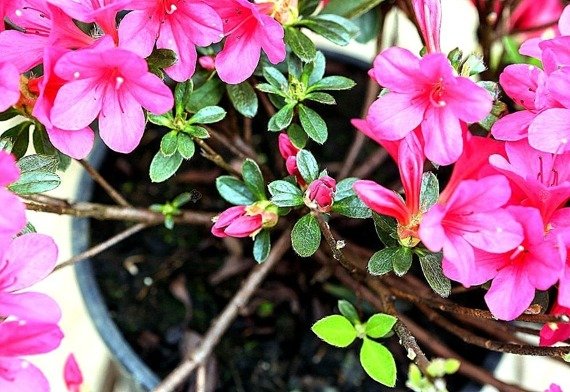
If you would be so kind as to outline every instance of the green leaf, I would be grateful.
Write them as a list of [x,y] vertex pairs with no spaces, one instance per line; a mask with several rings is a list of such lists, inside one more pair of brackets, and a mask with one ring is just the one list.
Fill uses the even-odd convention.
[[[183,83],[178,83],[175,88],[175,95],[174,93],[175,101],[175,108],[176,116],[182,116],[183,113],[190,96],[191,96],[194,87],[191,79]],[[167,113],[170,114],[170,112]]]
[[354,325],[359,324],[360,324],[360,320],[356,309],[349,301],[343,300],[342,299],[338,301],[338,306],[340,313]]
[[221,121],[226,116],[226,112],[223,108],[216,106],[208,106],[204,107],[197,112],[190,118],[189,123],[194,124],[194,123],[205,124],[215,123]]
[[29,130],[32,123],[27,121],[24,121],[7,131],[2,134],[2,138],[7,137],[11,140],[13,144],[11,152],[17,159],[22,158],[25,154],[28,149],[29,145],[29,138],[30,134]]
[[259,167],[256,162],[248,158],[244,162],[242,166],[242,174],[245,184],[257,200],[265,200],[267,199],[265,191],[265,182],[263,176]]
[[308,88],[308,92],[323,90],[325,91],[332,90],[338,91],[339,90],[346,90],[350,89],[357,84],[351,79],[341,76],[329,76],[324,78],[312,85]]
[[277,69],[273,67],[264,67],[262,71],[264,77],[268,83],[280,91],[287,90],[288,86],[288,81],[286,77]]
[[393,270],[397,276],[402,276],[406,274],[410,268],[412,264],[413,254],[409,247],[400,246],[396,251],[393,256]]
[[437,178],[434,173],[430,172],[424,172],[422,176],[421,188],[420,195],[420,208],[421,212],[425,212],[432,206],[436,203],[439,197],[439,183]]
[[311,153],[307,150],[301,150],[297,153],[296,158],[297,166],[300,173],[304,180],[309,184],[317,178],[319,174],[319,170],[317,161]]
[[220,80],[216,78],[211,78],[198,88],[193,91],[186,104],[186,110],[192,113],[196,113],[201,109],[210,106],[214,106],[219,103],[224,93],[224,86]]
[[393,269],[393,254],[397,248],[385,248],[379,251],[378,251],[372,255],[368,263],[368,270],[370,274],[375,275],[383,275],[392,271]]
[[216,186],[219,193],[225,200],[234,205],[249,205],[255,202],[255,197],[244,183],[240,180],[232,176],[221,176],[216,179]]
[[32,224],[29,222],[27,222],[24,228],[18,233],[18,237],[19,236],[32,233],[37,233],[37,231],[33,224]]
[[304,204],[304,200],[302,196],[300,196],[289,194],[277,194],[271,198],[272,203],[280,207],[294,207],[299,206]]
[[359,30],[359,33],[355,40],[360,43],[366,43],[376,38],[378,35],[382,27],[380,15],[381,10],[377,9],[373,9],[363,14],[352,20],[353,22]]
[[54,189],[58,187],[61,181],[58,175],[52,172],[37,170],[32,171],[23,172],[15,183],[11,184],[8,188],[13,192],[20,195],[26,195],[46,192]]
[[359,31],[357,26],[348,20],[337,16],[331,19],[331,15],[318,15],[300,20],[296,25],[301,25],[311,30],[324,38],[337,45],[344,46],[348,45],[352,39],[356,37]]
[[437,253],[433,253],[429,252],[429,253],[419,255],[419,259],[422,270],[427,282],[436,293],[443,297],[448,297],[451,293],[451,281],[443,274],[442,265],[442,258],[443,256],[441,252]]
[[170,156],[166,156],[159,151],[154,157],[150,165],[149,172],[150,177],[152,182],[162,182],[173,176],[180,166],[182,162],[183,158],[178,152]]
[[316,49],[315,45],[312,40],[299,30],[295,28],[291,27],[285,27],[285,41],[292,51],[296,55],[305,62],[310,62],[315,58],[316,54]]
[[355,328],[348,319],[340,315],[330,315],[316,322],[310,329],[322,340],[331,345],[338,347],[347,347],[356,339],[357,333]]
[[177,62],[177,57],[176,53],[172,50],[168,49],[154,49],[152,53],[146,58],[149,68],[156,68],[163,69],[171,66]]
[[459,369],[461,362],[458,360],[453,358],[449,358],[445,360],[444,366],[444,370],[447,375],[456,373]]
[[177,149],[179,154],[185,159],[190,159],[195,153],[195,143],[191,137],[183,133],[179,133],[177,139]]
[[264,262],[267,258],[269,254],[271,246],[269,230],[262,230],[256,235],[253,247],[253,252],[254,258],[256,262],[260,263]]
[[353,195],[334,202],[332,207],[332,211],[351,218],[362,219],[371,218],[371,210],[355,195]]
[[367,338],[364,338],[362,347],[360,351],[360,362],[367,374],[376,381],[382,384],[390,387],[394,387],[396,382],[396,365],[393,356],[388,349],[381,344]]
[[298,107],[299,113],[299,117],[301,124],[308,136],[319,144],[323,144],[327,140],[328,134],[327,126],[325,122],[319,114],[313,110],[299,103]]
[[383,337],[389,333],[392,329],[394,325],[397,321],[396,317],[386,314],[379,313],[371,316],[366,323],[365,330],[367,335],[372,338],[379,338]]
[[275,196],[281,194],[289,194],[298,196],[302,197],[303,193],[297,186],[287,181],[282,180],[278,180],[270,183],[268,186],[269,191],[272,196]]
[[286,94],[282,91],[278,89],[270,84],[266,83],[260,83],[256,85],[257,89],[263,92],[271,94],[275,94],[280,96],[282,97],[286,97]]
[[300,0],[299,3],[299,15],[303,16],[307,16],[313,14],[317,8],[321,0]]
[[59,161],[57,157],[52,155],[45,155],[35,154],[22,157],[17,163],[21,173],[39,171],[55,173],[58,167]]
[[314,93],[310,93],[305,96],[305,100],[308,100],[317,102],[323,104],[332,105],[336,104],[336,102],[333,96],[329,94],[320,92],[312,92]]
[[314,254],[317,250],[320,244],[321,238],[321,232],[316,218],[311,214],[307,214],[296,222],[291,233],[292,246],[296,253],[303,257],[308,257]]
[[354,183],[360,179],[353,177],[349,177],[351,178],[346,178],[338,182],[336,186],[335,201],[340,200],[355,195],[353,188]]
[[174,119],[171,112],[168,112],[162,115],[155,115],[151,113],[148,113],[147,116],[148,121],[154,124],[165,127],[169,128],[173,128],[175,127],[173,123]]
[[310,86],[314,84],[322,79],[325,73],[326,67],[326,60],[324,55],[322,52],[318,51],[314,60],[313,61],[313,67],[310,75],[308,81],[308,85]]
[[246,81],[239,84],[233,85],[228,84],[226,87],[230,100],[237,111],[246,117],[251,118],[256,115],[258,108],[258,98],[252,86]]
[[35,152],[40,155],[51,156],[62,155],[52,144],[45,128],[42,124],[36,122],[35,127],[32,133],[32,143],[34,147]]
[[278,111],[270,120],[268,124],[268,130],[271,131],[278,132],[288,127],[291,122],[293,118],[295,104],[287,104]]
[[353,0],[349,1],[343,0],[331,0],[322,12],[339,15],[348,18],[354,18],[367,12],[382,2],[384,0]]
[[163,155],[168,157],[176,153],[177,147],[178,131],[171,131],[164,135],[161,140],[160,146],[160,150]]
[[398,240],[392,236],[395,235],[397,227],[397,222],[394,218],[382,215],[372,212],[372,216],[374,223],[375,228],[377,235],[382,242],[385,246],[390,247],[398,245]]
[[299,149],[304,148],[307,142],[308,138],[307,134],[302,127],[297,124],[292,124],[287,128],[287,133],[293,145]]
[[204,139],[209,138],[210,136],[207,130],[203,127],[195,125],[186,124],[183,131],[197,138]]

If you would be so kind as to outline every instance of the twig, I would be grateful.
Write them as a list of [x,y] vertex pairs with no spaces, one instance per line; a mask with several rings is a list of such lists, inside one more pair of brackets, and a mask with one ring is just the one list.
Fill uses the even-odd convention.
[[97,182],[116,203],[124,207],[132,207],[130,203],[111,185],[103,178],[100,174],[90,163],[83,159],[78,161],[83,167],[95,182]]
[[63,262],[59,264],[54,268],[54,272],[68,266],[73,265],[83,260],[94,256],[102,252],[145,228],[149,227],[149,225],[145,223],[139,223],[125,230],[103,242],[83,252],[78,254]]
[[194,140],[202,149],[203,153],[202,154],[205,158],[211,161],[218,166],[223,169],[230,173],[241,177],[241,173],[224,160],[222,156],[220,155],[203,140],[195,137]]
[[218,317],[211,325],[209,329],[204,336],[199,347],[160,383],[154,390],[154,392],[168,392],[172,391],[184,382],[187,377],[201,364],[208,358],[224,333],[237,316],[240,309],[244,306],[271,269],[275,266],[289,248],[290,246],[290,231],[286,230],[275,244],[270,254],[265,262],[255,267],[246,280],[243,285],[230,302]]

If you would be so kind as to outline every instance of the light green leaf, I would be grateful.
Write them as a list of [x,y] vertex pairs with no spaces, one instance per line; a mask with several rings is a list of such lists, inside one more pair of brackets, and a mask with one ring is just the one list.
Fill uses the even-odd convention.
[[61,181],[58,175],[52,172],[39,170],[35,170],[33,171],[23,172],[15,183],[12,183],[8,188],[13,192],[20,195],[26,195],[46,192],[54,189],[58,187]]
[[305,100],[308,100],[328,105],[332,105],[336,104],[336,101],[333,96],[327,93],[319,92],[312,92],[314,93],[310,93],[305,96]]
[[393,356],[388,349],[381,344],[367,338],[364,338],[362,347],[360,351],[360,362],[367,374],[376,381],[382,384],[390,387],[394,387],[396,382],[396,365]]
[[365,13],[375,7],[379,4],[385,0],[353,0],[349,1],[343,0],[331,0],[326,7],[323,12],[333,14],[339,15],[348,18],[354,18]]
[[183,133],[179,133],[177,139],[177,150],[180,155],[185,159],[190,159],[194,155],[195,151],[195,144],[191,137]]
[[422,176],[421,188],[420,195],[420,208],[421,212],[425,212],[432,206],[436,203],[439,197],[439,183],[437,178],[434,173],[430,172],[424,172]]
[[320,80],[308,88],[308,92],[318,91],[322,90],[326,91],[333,90],[345,90],[350,89],[357,84],[351,79],[341,76],[329,76]]
[[308,137],[306,133],[300,125],[296,124],[292,124],[287,128],[287,133],[293,145],[299,149],[304,148],[307,142]]
[[235,205],[249,205],[255,202],[255,197],[244,183],[240,180],[232,176],[221,176],[216,179],[216,187],[220,195],[228,202]]
[[196,113],[201,109],[210,106],[214,106],[219,103],[224,93],[224,86],[220,80],[216,78],[211,78],[198,88],[193,91],[186,104],[186,110],[192,113]]
[[355,328],[348,319],[340,315],[330,315],[316,322],[310,329],[322,340],[331,345],[338,347],[346,347],[352,343],[356,339],[357,333]]
[[296,253],[303,257],[308,257],[314,254],[317,250],[320,244],[321,238],[321,232],[316,218],[311,214],[307,214],[296,222],[291,233],[292,246]]
[[295,185],[287,181],[282,180],[278,180],[270,183],[268,186],[269,191],[272,196],[275,196],[281,194],[289,194],[298,196],[302,198],[302,191]]
[[58,157],[51,155],[47,155],[33,154],[21,158],[17,163],[21,173],[37,171],[51,172],[53,173],[57,170],[59,162]]
[[180,166],[183,160],[183,158],[178,152],[170,156],[165,156],[160,150],[154,157],[151,163],[149,170],[149,174],[152,182],[162,182],[174,175]]
[[396,317],[386,314],[379,313],[371,316],[366,323],[365,330],[367,335],[372,338],[379,338],[383,337],[389,333],[392,329],[394,325],[397,321]]
[[288,86],[288,81],[286,77],[277,69],[273,67],[264,67],[262,71],[264,77],[268,83],[279,90],[286,90]]
[[370,274],[375,275],[383,275],[392,271],[393,269],[393,254],[397,248],[385,248],[373,254],[370,259],[368,263],[368,270]]
[[163,155],[168,157],[172,155],[176,152],[178,143],[177,141],[178,135],[178,131],[170,131],[163,136],[161,140],[160,146],[160,150]]
[[208,106],[204,107],[197,112],[190,118],[189,123],[194,124],[194,123],[205,124],[215,123],[221,121],[226,115],[226,111],[222,108],[218,106]]

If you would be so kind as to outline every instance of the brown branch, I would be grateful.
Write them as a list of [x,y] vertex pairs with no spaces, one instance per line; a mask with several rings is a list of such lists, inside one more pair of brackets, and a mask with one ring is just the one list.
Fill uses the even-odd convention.
[[139,223],[123,231],[103,242],[102,242],[83,252],[78,254],[59,264],[54,268],[53,272],[57,271],[63,268],[68,266],[73,265],[83,260],[94,256],[104,251],[120,242],[134,234],[150,226],[145,223]]
[[214,320],[209,329],[204,336],[199,347],[160,383],[154,390],[154,392],[169,392],[174,390],[185,381],[188,376],[201,364],[210,356],[213,350],[225,332],[230,326],[237,316],[240,309],[245,305],[271,269],[275,266],[289,248],[290,246],[290,231],[286,230],[275,244],[270,254],[265,262],[255,267],[239,290],[219,316]]
[[100,174],[90,163],[83,159],[78,161],[96,183],[98,183],[105,191],[115,202],[121,206],[126,207],[133,207],[116,189],[103,178]]
[[203,156],[221,168],[232,174],[236,175],[241,177],[241,173],[224,160],[225,159],[212,148],[203,140],[194,136],[194,142],[198,144],[201,147]]

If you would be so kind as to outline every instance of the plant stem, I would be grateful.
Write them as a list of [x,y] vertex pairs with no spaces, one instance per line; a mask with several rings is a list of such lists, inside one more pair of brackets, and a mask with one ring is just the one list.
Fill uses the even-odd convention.
[[241,173],[224,160],[222,156],[220,155],[213,149],[203,140],[195,137],[194,140],[202,149],[203,153],[202,154],[205,158],[211,161],[221,168],[234,175],[241,177]]
[[270,254],[265,262],[255,267],[239,290],[219,316],[213,322],[203,338],[199,347],[160,383],[154,390],[154,392],[169,392],[174,390],[185,381],[194,370],[208,358],[223,335],[230,326],[238,314],[240,309],[247,303],[257,288],[262,282],[268,273],[278,262],[290,247],[290,231],[286,230],[276,242]]
[[104,179],[101,175],[90,163],[83,159],[78,161],[96,183],[98,183],[117,204],[124,207],[132,207],[130,203],[111,185]]

